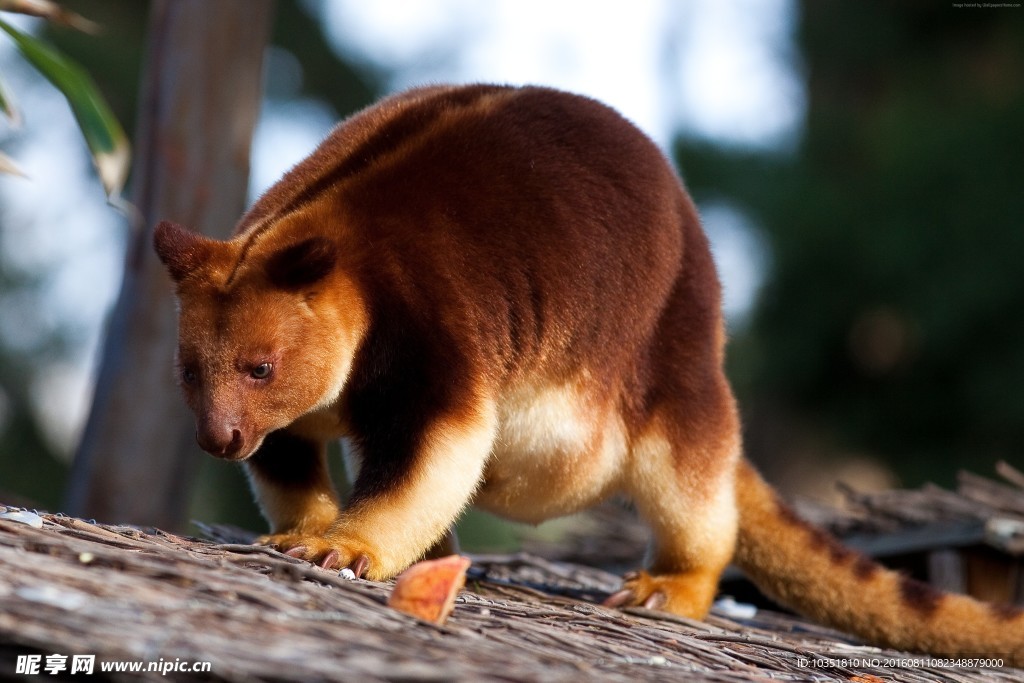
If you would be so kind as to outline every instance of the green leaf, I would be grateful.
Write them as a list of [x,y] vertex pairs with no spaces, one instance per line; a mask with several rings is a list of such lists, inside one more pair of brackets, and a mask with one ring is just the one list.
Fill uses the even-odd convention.
[[78,65],[41,41],[16,29],[0,19],[0,28],[12,37],[22,55],[66,97],[91,152],[100,177],[108,196],[119,194],[127,174],[130,157],[130,148],[123,130],[88,74]]
[[21,119],[20,113],[4,80],[0,77],[0,109],[8,118],[13,127],[20,125]]

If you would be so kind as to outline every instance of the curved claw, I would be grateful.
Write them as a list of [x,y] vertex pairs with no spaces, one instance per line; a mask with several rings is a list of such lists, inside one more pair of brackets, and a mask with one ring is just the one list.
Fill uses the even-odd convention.
[[635,600],[635,593],[629,588],[623,589],[609,596],[602,604],[603,606],[610,607],[620,607],[629,603]]
[[623,574],[623,581],[627,582],[636,580],[640,578],[641,574],[637,571],[631,571]]
[[665,593],[659,590],[651,594],[643,603],[643,607],[648,609],[657,610],[664,606],[667,601],[667,597]]
[[369,567],[370,563],[369,557],[364,554],[359,554],[349,566],[356,578],[362,578],[365,574]]
[[284,552],[284,554],[293,557],[302,559],[308,550],[307,546],[296,546]]
[[339,560],[339,553],[335,550],[331,550],[321,561],[319,566],[325,569],[332,569]]

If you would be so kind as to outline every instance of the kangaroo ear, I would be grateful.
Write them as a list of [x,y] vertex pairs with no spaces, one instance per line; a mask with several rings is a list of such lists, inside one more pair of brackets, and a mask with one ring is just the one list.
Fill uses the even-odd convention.
[[153,241],[156,253],[167,268],[172,279],[176,282],[180,282],[200,266],[210,260],[218,244],[215,240],[200,235],[176,223],[162,220],[156,227]]
[[279,288],[293,290],[302,288],[317,282],[329,274],[334,267],[337,259],[337,249],[331,241],[317,237],[313,237],[288,246],[272,254],[266,263],[266,272],[271,282]]

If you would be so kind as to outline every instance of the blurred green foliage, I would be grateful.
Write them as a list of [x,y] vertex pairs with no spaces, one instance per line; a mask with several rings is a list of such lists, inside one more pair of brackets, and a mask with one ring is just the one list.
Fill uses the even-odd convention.
[[[130,147],[122,127],[93,83],[88,73],[72,60],[35,36],[20,30],[0,18],[0,29],[10,37],[23,57],[64,95],[77,121],[80,130],[91,152],[97,171],[109,197],[119,197],[127,174],[130,157]],[[10,116],[10,102],[6,97],[3,103],[5,112]]]
[[[809,101],[805,128],[796,149],[764,154],[711,147],[685,139],[676,148],[687,182],[697,197],[732,201],[759,224],[770,247],[771,271],[750,325],[734,342],[731,371],[756,432],[760,409],[814,431],[831,451],[866,452],[887,460],[908,485],[930,480],[948,484],[956,467],[987,473],[997,458],[1020,462],[1024,430],[1024,198],[1024,11],[954,9],[948,3],[804,2],[798,39],[807,70]],[[763,459],[785,457],[786,440],[771,445],[782,453],[753,453]]]
[[[47,365],[74,356],[75,338],[71,331],[44,324],[33,324],[32,319],[46,309],[43,275],[12,268],[0,257],[0,323],[9,329],[23,328],[38,332],[30,343],[23,338],[14,342],[0,335],[0,492],[7,501],[58,509],[69,467],[58,456],[52,443],[45,438],[38,416],[32,408],[32,384],[37,372]],[[63,26],[43,25],[43,37],[63,52],[75,58],[94,79],[120,121],[131,122],[134,117],[134,96],[137,86],[147,2],[77,2],[65,4],[86,13],[103,24],[106,32],[96,37]],[[5,229],[4,211],[0,206],[0,232]],[[45,112],[30,112],[32,119],[45,119]]]

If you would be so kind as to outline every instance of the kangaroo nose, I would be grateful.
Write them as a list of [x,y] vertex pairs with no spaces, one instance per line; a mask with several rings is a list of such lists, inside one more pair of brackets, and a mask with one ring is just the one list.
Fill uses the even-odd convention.
[[239,429],[226,426],[203,425],[197,427],[196,438],[198,445],[205,451],[215,456],[227,458],[231,458],[242,450],[243,445],[243,438]]

